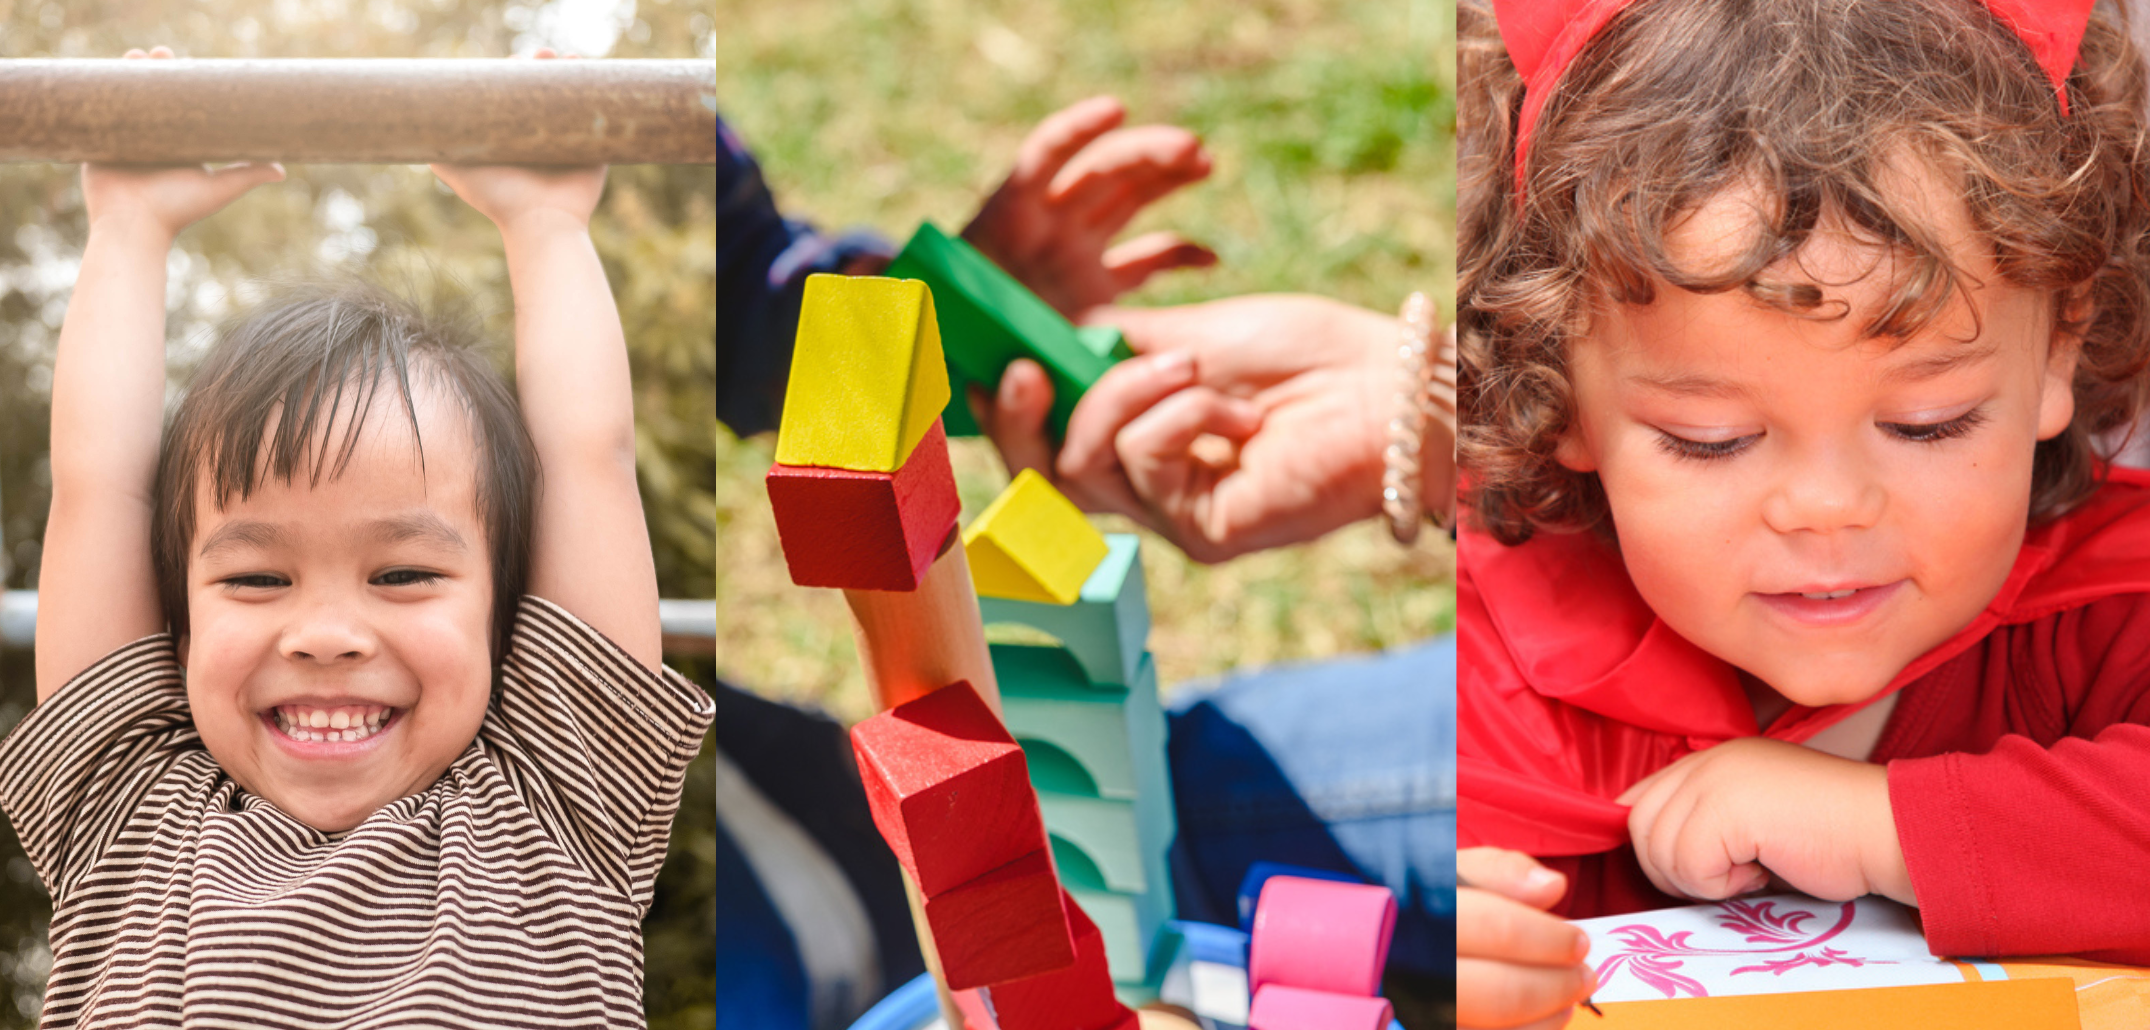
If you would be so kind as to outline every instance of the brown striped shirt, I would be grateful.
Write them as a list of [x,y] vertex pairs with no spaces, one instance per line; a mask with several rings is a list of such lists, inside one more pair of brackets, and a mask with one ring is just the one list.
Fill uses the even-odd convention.
[[172,638],[157,634],[121,648],[91,666],[32,712],[0,747],[0,802],[55,902],[43,1026],[309,1027],[643,1027],[641,930],[685,775],[713,715],[708,694],[673,671],[653,672],[555,604],[526,597],[518,615],[500,686],[474,743],[429,789],[386,805],[353,830],[332,834],[312,829],[237,787],[203,748],[191,722]]

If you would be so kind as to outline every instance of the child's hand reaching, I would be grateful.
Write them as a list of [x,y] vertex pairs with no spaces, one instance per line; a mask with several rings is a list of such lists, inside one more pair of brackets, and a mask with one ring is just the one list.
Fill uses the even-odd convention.
[[1021,145],[1015,167],[962,233],[963,238],[1071,320],[1134,289],[1160,270],[1213,265],[1217,257],[1210,250],[1170,232],[1152,233],[1113,247],[1112,240],[1143,208],[1181,187],[1207,177],[1211,161],[1192,132],[1173,126],[1119,127],[1126,111],[1111,97],[1093,97],[1065,108],[1040,123]]
[[1894,825],[1885,767],[1826,754],[1803,746],[1761,738],[1741,738],[1683,758],[1633,785],[1617,800],[1632,807],[1628,823],[1641,866],[1654,884],[1668,893],[1703,899],[1719,899],[1767,887],[1771,874],[1797,889],[1824,899],[1843,900],[1877,893],[1907,904],[1916,904]]
[[[167,244],[183,229],[221,209],[257,185],[285,178],[281,164],[236,164],[212,171],[201,165],[84,164],[82,174],[85,209],[90,228],[125,226],[154,232]],[[172,50],[160,45],[148,52],[133,48],[124,55],[126,59],[172,59]]]
[[1545,911],[1565,894],[1565,878],[1521,853],[1484,847],[1458,850],[1457,1015],[1459,1027],[1552,1030],[1566,1025],[1570,1012],[1594,989],[1594,976],[1584,963],[1589,949],[1587,934]]
[[[520,230],[527,219],[564,218],[562,225],[585,230],[602,195],[606,174],[605,166],[533,166],[433,164],[430,169],[472,207],[488,217],[504,234]],[[557,56],[551,48],[540,48],[534,57],[549,60]]]

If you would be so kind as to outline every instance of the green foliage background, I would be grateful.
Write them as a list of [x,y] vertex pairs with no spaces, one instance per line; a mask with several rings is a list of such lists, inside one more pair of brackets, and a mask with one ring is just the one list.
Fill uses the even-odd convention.
[[[636,374],[641,478],[665,597],[713,597],[714,175],[707,167],[616,167],[592,230],[621,309]],[[294,166],[287,182],[261,189],[183,235],[170,261],[169,328],[171,367],[178,372],[199,356],[213,321],[251,296],[250,281],[295,269],[351,267],[410,284],[423,295],[439,284],[471,294],[503,349],[512,336],[510,301],[497,231],[418,166]],[[190,57],[500,57],[537,46],[549,13],[546,3],[438,0],[0,0],[0,58],[117,56],[129,47],[165,44]],[[35,588],[49,480],[45,462],[51,356],[85,233],[75,165],[0,165],[0,568],[8,588]],[[654,1026],[711,1026],[713,800],[706,761],[694,771],[648,930],[648,1009]],[[0,1028],[33,1026],[48,956],[43,943],[49,905],[10,831],[0,828]],[[608,57],[711,58],[717,28],[710,0],[641,0]],[[14,725],[35,700],[29,653],[0,654],[0,734]],[[706,680],[712,671],[701,663],[685,670]]]

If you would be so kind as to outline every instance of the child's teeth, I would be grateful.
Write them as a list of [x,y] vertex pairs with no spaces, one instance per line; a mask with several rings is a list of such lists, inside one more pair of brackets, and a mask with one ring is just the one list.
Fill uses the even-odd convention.
[[1834,591],[1807,593],[1802,593],[1803,597],[1813,600],[1833,600],[1846,598],[1851,596],[1857,592],[1855,588]]
[[324,709],[296,706],[280,706],[272,711],[277,727],[294,740],[313,742],[356,742],[370,737],[392,718],[394,709],[383,706],[366,705]]

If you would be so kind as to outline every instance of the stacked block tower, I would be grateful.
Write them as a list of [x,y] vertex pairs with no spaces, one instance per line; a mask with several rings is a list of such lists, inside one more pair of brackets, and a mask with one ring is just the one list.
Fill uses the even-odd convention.
[[955,1030],[1137,1030],[1137,1018],[1114,994],[1103,933],[1062,885],[1025,754],[1006,726],[963,547],[955,546],[958,509],[941,414],[950,396],[931,293],[922,282],[815,275],[807,283],[775,465],[766,477],[783,550],[795,583],[844,589],[868,679],[886,711],[855,726],[851,736],[874,822],[901,864],[927,964],[937,982],[944,1022]]
[[1175,911],[1167,857],[1176,829],[1154,660],[1146,648],[1150,622],[1136,536],[1103,536],[1043,478],[1027,469],[964,533],[984,623],[1014,623],[1052,636],[1058,645],[996,643],[989,646],[1007,725],[1025,753],[1062,883],[1103,935],[1111,976],[1124,999],[1140,1002],[1154,996],[1160,971],[1152,962],[1153,942]]

